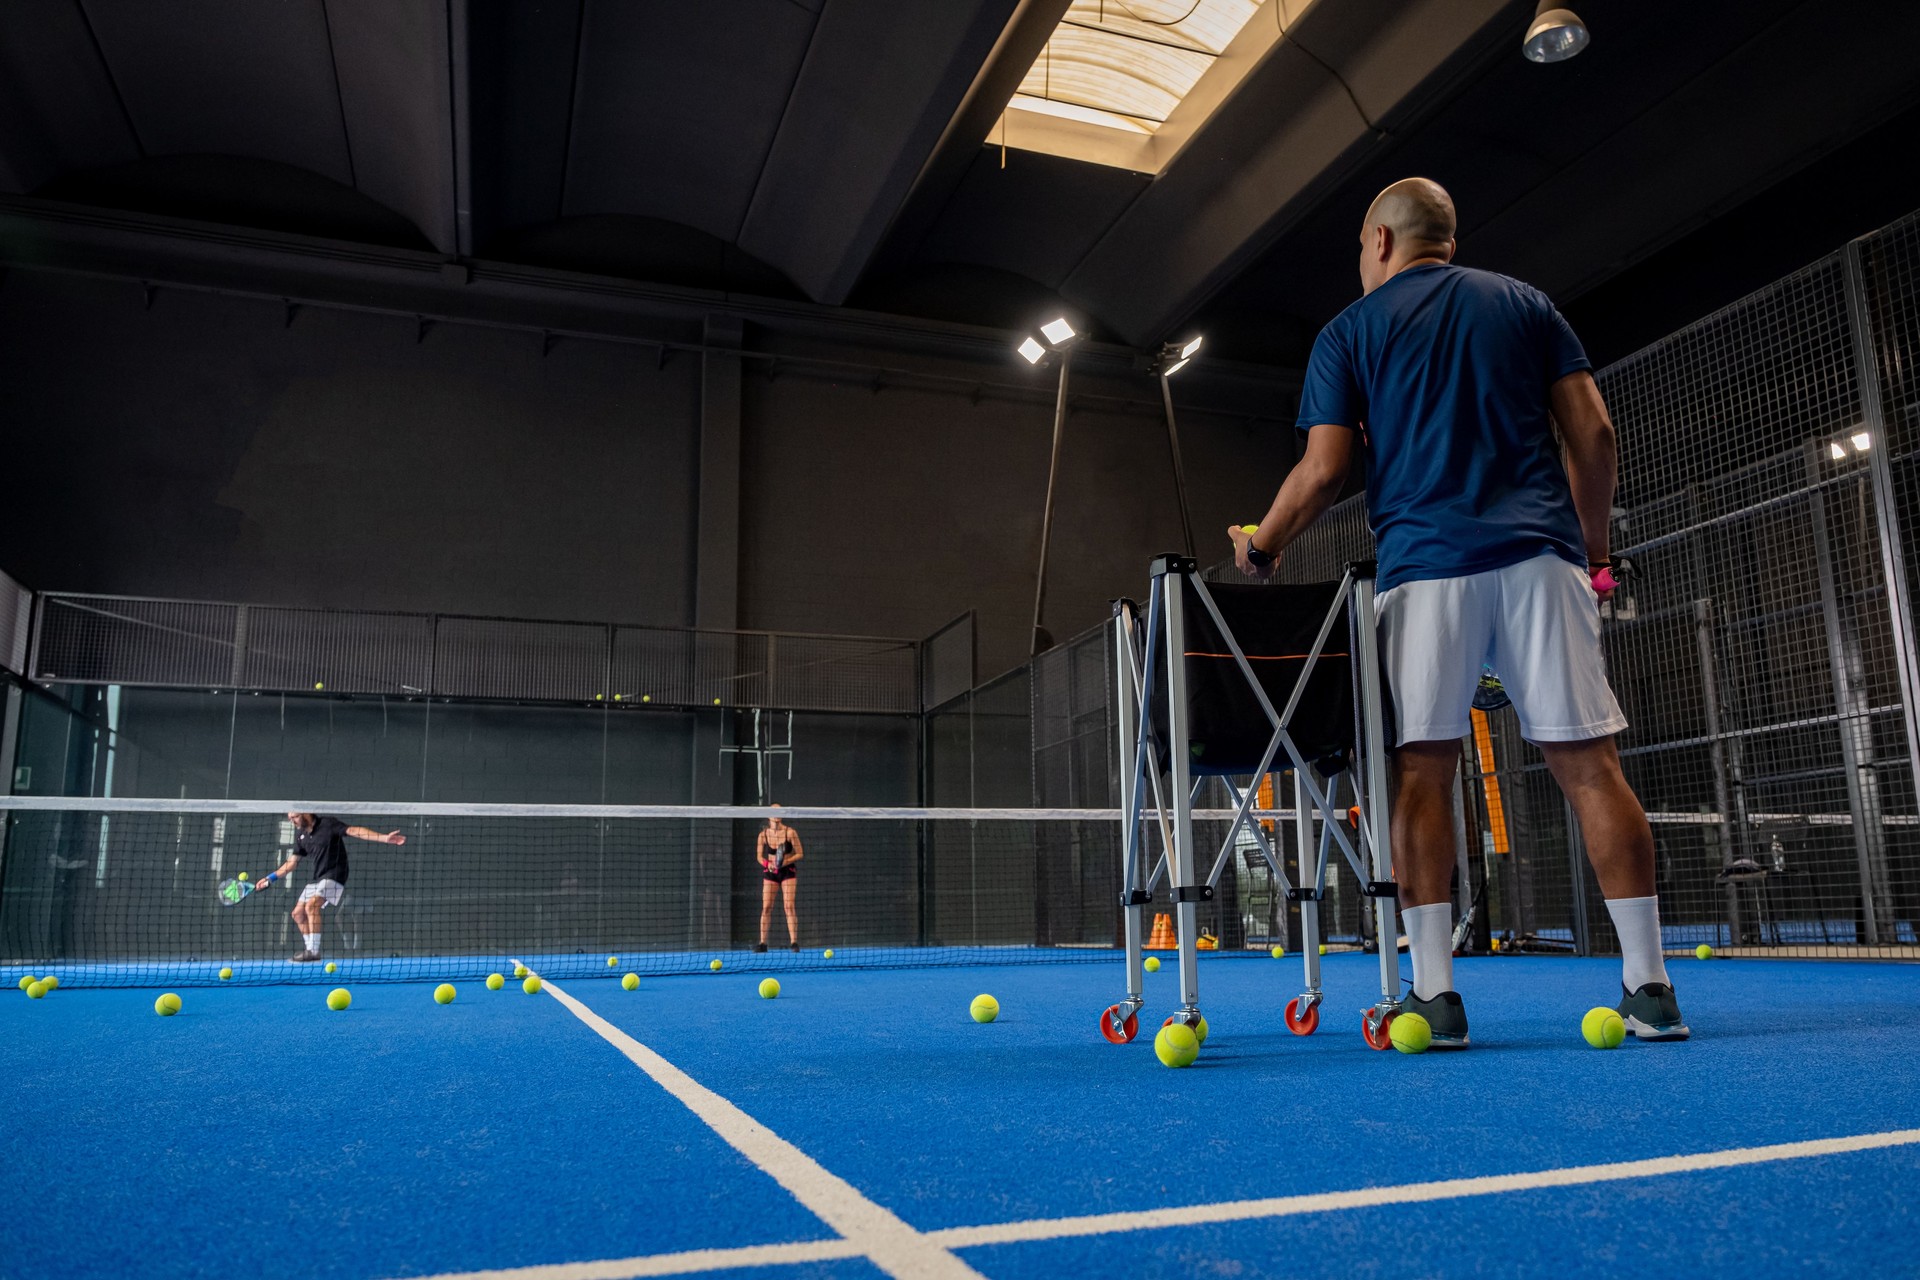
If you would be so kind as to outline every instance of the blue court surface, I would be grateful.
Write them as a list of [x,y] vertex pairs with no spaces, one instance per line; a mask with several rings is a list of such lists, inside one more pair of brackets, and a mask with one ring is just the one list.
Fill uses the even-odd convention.
[[[156,1017],[153,990],[67,989],[1,1003],[0,1276],[369,1277],[480,1275],[552,1280],[700,1273],[790,1279],[826,1276],[1500,1276],[1913,1274],[1920,1167],[1919,966],[1724,960],[1673,964],[1692,1042],[1589,1050],[1577,1031],[1584,1010],[1617,998],[1617,961],[1503,957],[1459,962],[1477,1047],[1462,1055],[1377,1053],[1357,1033],[1377,962],[1358,954],[1329,957],[1327,1014],[1317,1036],[1289,1035],[1279,1013],[1299,984],[1299,961],[1220,956],[1201,960],[1212,1037],[1194,1068],[1170,1071],[1155,1060],[1148,1030],[1126,1047],[1101,1040],[1096,1015],[1122,991],[1119,963],[792,972],[776,1000],[758,997],[759,972],[649,978],[631,993],[610,978],[557,979],[537,996],[464,982],[453,1005],[435,1005],[428,984],[364,984],[337,1014],[311,986],[188,989],[180,1016]],[[1153,1026],[1175,1003],[1172,967],[1148,977]],[[966,1007],[983,990],[1001,1001],[999,1021],[976,1025]]]

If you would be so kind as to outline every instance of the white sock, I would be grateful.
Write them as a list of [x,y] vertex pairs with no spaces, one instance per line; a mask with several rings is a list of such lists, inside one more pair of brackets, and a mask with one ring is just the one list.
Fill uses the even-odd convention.
[[1664,961],[1657,896],[1622,899],[1607,899],[1606,903],[1620,941],[1623,960],[1623,984],[1630,993],[1651,982],[1671,985]]
[[303,939],[307,951],[316,954],[320,952],[321,938],[321,933],[305,933]]
[[1409,943],[1413,972],[1413,995],[1425,1001],[1453,988],[1451,927],[1451,903],[1440,902],[1419,906],[1401,908],[1400,915]]

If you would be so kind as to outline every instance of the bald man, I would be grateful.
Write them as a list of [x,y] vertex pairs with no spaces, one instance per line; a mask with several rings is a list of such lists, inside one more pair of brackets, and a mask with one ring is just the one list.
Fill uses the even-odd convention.
[[1650,826],[1621,769],[1613,737],[1626,724],[1606,678],[1592,577],[1609,559],[1609,520],[1616,480],[1615,434],[1581,344],[1544,294],[1508,277],[1453,265],[1456,222],[1451,196],[1432,180],[1410,177],[1385,189],[1370,205],[1359,235],[1361,297],[1324,328],[1313,349],[1297,420],[1307,447],[1254,534],[1229,529],[1242,570],[1270,576],[1283,550],[1340,496],[1357,440],[1366,457],[1368,511],[1378,543],[1379,627],[1397,728],[1392,839],[1401,914],[1412,957],[1413,987],[1404,1007],[1432,1023],[1435,1049],[1467,1047],[1466,1008],[1453,988],[1449,881],[1454,860],[1451,783],[1483,664],[1501,676],[1526,738],[1537,745],[1577,817],[1624,952],[1620,1012],[1630,1033],[1646,1041],[1688,1038],[1663,960]]

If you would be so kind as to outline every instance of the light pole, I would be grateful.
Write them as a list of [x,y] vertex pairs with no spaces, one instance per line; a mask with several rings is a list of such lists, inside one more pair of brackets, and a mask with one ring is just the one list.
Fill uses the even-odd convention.
[[1183,531],[1185,553],[1190,557],[1196,555],[1177,429],[1169,382],[1170,378],[1187,365],[1202,346],[1203,338],[1197,335],[1189,339],[1165,343],[1149,368],[1149,373],[1156,378],[1160,389],[1169,444],[1172,467]]
[[1056,318],[1040,327],[1040,338],[1028,335],[1017,348],[1018,353],[1032,365],[1042,367],[1050,362],[1058,365],[1059,373],[1050,461],[1043,516],[1032,625],[1030,655],[1036,655],[1053,644],[1051,638],[1042,627],[1042,621],[1056,481],[1062,446],[1067,402],[1071,350],[1082,338],[1065,318]]

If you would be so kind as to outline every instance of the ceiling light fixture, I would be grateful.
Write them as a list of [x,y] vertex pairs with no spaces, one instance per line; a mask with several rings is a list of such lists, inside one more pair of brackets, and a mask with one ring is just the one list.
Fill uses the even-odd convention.
[[1048,553],[1053,515],[1056,483],[1065,423],[1071,350],[1084,337],[1063,317],[1057,317],[1039,327],[1044,343],[1029,333],[1015,349],[1031,365],[1039,367],[1058,357],[1059,377],[1054,418],[1052,446],[1041,531],[1041,542],[1034,603],[1031,654],[1037,654],[1052,645],[1052,638],[1042,627]]
[[1540,0],[1535,16],[1527,31],[1523,44],[1523,55],[1531,61],[1542,64],[1562,62],[1572,58],[1586,48],[1590,40],[1590,33],[1582,20],[1572,10],[1555,6],[1552,0]]

